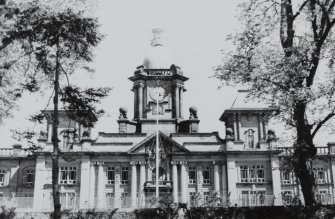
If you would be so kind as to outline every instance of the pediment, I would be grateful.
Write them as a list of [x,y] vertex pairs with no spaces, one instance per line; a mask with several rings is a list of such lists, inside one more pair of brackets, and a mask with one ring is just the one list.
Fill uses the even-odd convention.
[[[161,151],[165,153],[171,154],[176,153],[189,153],[190,151],[175,141],[170,137],[164,134],[163,132],[159,131],[158,136],[158,143],[160,150]],[[139,153],[151,153],[155,152],[156,144],[156,140],[157,134],[153,133],[147,137],[129,150],[128,153],[134,154]]]

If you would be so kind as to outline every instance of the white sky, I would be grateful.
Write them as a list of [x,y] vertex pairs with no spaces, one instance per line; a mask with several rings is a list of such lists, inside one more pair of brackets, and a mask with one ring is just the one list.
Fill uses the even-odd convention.
[[[195,0],[185,1],[159,1],[99,0],[97,13],[101,24],[101,30],[106,36],[96,51],[95,63],[96,73],[92,75],[85,73],[77,73],[72,80],[84,86],[108,86],[113,87],[111,94],[104,102],[102,106],[109,116],[101,118],[92,135],[98,131],[109,132],[118,132],[116,121],[119,115],[119,107],[124,106],[128,108],[128,117],[133,118],[133,92],[129,91],[133,84],[127,79],[132,75],[137,66],[141,65],[146,54],[150,47],[152,36],[151,30],[155,27],[162,26],[167,32],[168,47],[174,56],[177,65],[181,66],[185,75],[191,79],[184,84],[187,91],[184,96],[184,117],[188,118],[189,114],[188,109],[191,105],[197,106],[200,120],[200,132],[206,132],[219,131],[220,135],[224,137],[224,124],[218,120],[224,109],[230,107],[237,94],[236,88],[218,88],[220,82],[214,78],[209,78],[214,74],[213,67],[220,64],[221,56],[220,50],[229,48],[231,43],[225,41],[227,35],[237,29],[238,23],[235,17],[237,1],[227,0],[215,0],[199,1]],[[10,138],[9,129],[24,129],[32,124],[26,121],[27,116],[43,108],[46,104],[46,100],[38,101],[42,98],[27,95],[21,100],[20,109],[14,115],[14,119],[7,119],[4,126],[0,127],[1,147],[10,147],[15,142]]]

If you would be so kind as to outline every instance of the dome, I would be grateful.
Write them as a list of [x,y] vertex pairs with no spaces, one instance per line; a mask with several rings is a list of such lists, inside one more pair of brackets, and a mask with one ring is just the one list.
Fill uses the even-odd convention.
[[159,28],[154,28],[156,29],[153,29],[154,38],[152,39],[151,46],[152,46],[148,52],[148,54],[144,59],[143,64],[144,68],[149,69],[170,69],[171,65],[174,64],[174,60],[172,55],[168,49],[164,46],[164,42],[165,40],[163,37],[164,30]]

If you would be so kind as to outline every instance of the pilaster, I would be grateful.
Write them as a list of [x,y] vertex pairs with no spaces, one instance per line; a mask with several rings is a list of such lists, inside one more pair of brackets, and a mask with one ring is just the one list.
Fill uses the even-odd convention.
[[140,180],[139,195],[140,193],[139,201],[139,205],[140,207],[144,207],[145,203],[145,197],[144,188],[146,172],[146,168],[145,167],[146,163],[145,161],[141,161],[139,162],[140,166]]
[[137,165],[136,167],[137,162],[133,161],[131,163],[130,161],[131,167],[131,171],[132,175],[131,180],[131,206],[132,208],[136,208],[137,203],[136,198],[137,200]]
[[175,87],[175,118],[179,118],[180,114],[179,103],[180,105],[179,100],[179,87],[177,84]]
[[179,113],[181,119],[182,117],[183,119],[183,94],[184,90],[183,86],[180,86],[179,90],[180,96],[179,100],[180,108],[179,106],[180,110],[179,108],[180,114]]
[[228,175],[227,173],[228,179],[227,178],[228,184],[228,193],[230,200],[230,201],[233,206],[236,204],[238,204],[238,195],[236,187],[236,184],[238,181],[237,171],[235,161],[235,157],[227,157],[227,169]]
[[116,166],[115,167],[115,181],[114,194],[115,198],[114,207],[117,208],[121,208],[121,192],[120,188],[121,180],[121,169],[119,165],[118,165]]
[[[95,181],[96,183],[95,176],[96,178],[95,172],[96,167],[95,163],[91,162],[90,165],[90,169],[89,186],[89,192],[88,190],[89,196],[89,208],[91,208],[92,209],[96,207],[95,204],[96,195],[95,194],[95,186],[96,188]],[[86,180],[87,182],[87,179],[83,179]]]
[[138,104],[139,118],[143,118],[143,88],[144,86],[141,82],[138,87],[138,95],[139,101],[138,99]]
[[219,171],[219,167],[217,163],[213,162],[214,168],[214,190],[219,196],[220,194],[220,186]]
[[273,189],[273,193],[275,197],[275,201],[274,205],[278,205],[277,206],[282,204],[281,195],[280,175],[279,165],[279,161],[278,157],[272,156],[271,157],[271,167],[272,179]]
[[173,199],[174,203],[178,203],[178,178],[177,163],[176,161],[172,161],[172,174],[173,180],[172,178],[173,182]]
[[81,161],[80,172],[80,208],[88,208],[89,204],[89,195],[90,193],[86,191],[90,188],[90,181],[88,180],[90,177],[90,158],[88,157],[82,157]]
[[185,161],[180,161],[181,171],[181,201],[182,203],[186,203],[187,202],[186,197],[187,188],[186,173],[186,166],[187,162]]
[[222,164],[222,196],[225,196],[227,193],[228,188],[227,185],[227,173],[226,164]]
[[46,182],[45,183],[46,178],[44,172],[45,174],[46,169],[45,164],[45,157],[43,156],[38,156],[36,159],[35,177],[34,188],[34,195],[33,202],[34,210],[41,210],[45,208],[44,203],[45,203],[44,196],[44,191],[43,187]]
[[104,175],[104,162],[96,162],[96,164],[98,167],[98,177],[97,194],[97,207],[98,209],[102,209],[105,208],[105,197],[104,190],[105,186]]

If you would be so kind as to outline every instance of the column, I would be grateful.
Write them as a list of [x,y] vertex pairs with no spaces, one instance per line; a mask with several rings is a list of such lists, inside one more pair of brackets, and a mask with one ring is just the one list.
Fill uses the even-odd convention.
[[89,208],[91,208],[92,209],[96,207],[95,204],[95,198],[96,200],[95,191],[95,165],[96,164],[92,163],[90,165],[90,170],[89,185],[90,183],[89,188]]
[[133,87],[134,97],[134,118],[137,118],[138,116],[138,107],[137,103],[138,97],[138,91],[137,86],[135,86]]
[[139,205],[140,207],[144,207],[145,205],[145,195],[144,191],[145,177],[146,176],[145,169],[145,164],[146,162],[144,161],[142,161],[138,164],[140,164],[140,186],[139,190],[140,194],[139,201]]
[[90,179],[90,158],[85,156],[81,158],[80,175],[80,208],[87,209],[89,206],[89,197],[90,193],[86,191],[90,191],[90,180],[87,179]]
[[172,161],[172,166],[173,188],[173,199],[174,203],[178,203],[178,176],[177,165],[176,161]]
[[[331,173],[332,177],[332,182],[331,182],[334,187],[335,185],[335,162],[334,158],[330,158],[331,161],[330,166],[331,164],[331,169],[332,175]],[[335,190],[333,192],[335,195]]]
[[179,90],[180,95],[179,102],[179,108],[180,114],[179,114],[182,119],[183,117],[183,93],[184,89],[181,85],[180,88],[180,92]]
[[[227,194],[227,177],[226,164],[222,164],[222,196],[226,196]],[[223,201],[225,202],[226,200],[224,199]]]
[[258,131],[259,135],[259,141],[263,139],[264,139],[263,130],[263,123],[262,116],[260,113],[258,116],[259,127]]
[[268,118],[265,114],[263,117],[263,135],[266,140],[266,137],[267,133],[266,133],[268,129],[267,125],[268,127]]
[[281,195],[281,189],[280,178],[279,161],[278,157],[272,156],[271,157],[271,169],[272,177],[273,189],[273,193],[275,197],[275,201],[274,205],[278,205],[277,206],[282,204]]
[[136,208],[137,201],[136,203],[137,195],[137,176],[136,167],[136,163],[137,162],[133,161],[131,163],[132,168],[131,169],[132,174],[131,183],[131,206],[132,208]]
[[187,202],[186,199],[186,191],[187,193],[186,188],[187,184],[186,179],[186,161],[182,161],[180,162],[181,166],[181,201],[182,203],[186,203]]
[[[34,193],[33,202],[34,210],[39,210],[45,208],[44,203],[46,203],[43,197],[44,197],[44,191],[43,187],[46,182],[45,171],[46,171],[45,162],[45,157],[43,156],[38,156],[36,159],[35,177],[34,186]],[[47,208],[48,208],[52,206],[48,206]]]
[[144,86],[143,91],[143,112],[142,114],[143,118],[147,118],[147,110],[146,112],[147,108],[147,88],[148,87]]
[[217,163],[213,162],[214,166],[214,190],[218,195],[219,197],[220,195],[220,185],[219,180],[220,182],[219,177],[219,167]]
[[238,200],[238,196],[236,187],[236,183],[238,182],[238,174],[237,170],[235,163],[235,157],[227,157],[227,169],[228,175],[227,173],[228,180],[227,178],[228,184],[228,193],[230,202],[233,207],[235,204],[239,205]]
[[98,174],[97,197],[97,208],[100,209],[104,208],[105,206],[105,197],[104,190],[105,186],[104,175],[104,169],[103,171],[104,166],[104,162],[97,162],[98,168]]
[[237,138],[240,142],[241,138],[241,114],[238,113],[237,116]]
[[139,112],[139,118],[143,118],[143,89],[144,85],[142,84],[140,84],[138,88],[139,90],[139,97],[138,102],[139,100],[138,104]]
[[232,117],[233,120],[233,124],[234,128],[233,126],[234,130],[234,140],[237,141],[238,140],[237,131],[238,133],[237,128],[237,121],[236,116],[234,113]]
[[175,90],[175,118],[179,118],[180,113],[179,110],[179,87],[180,86],[176,85]]
[[114,204],[114,208],[121,208],[121,192],[120,188],[121,178],[121,168],[118,164],[118,166],[115,166],[115,178],[114,193],[115,199]]

